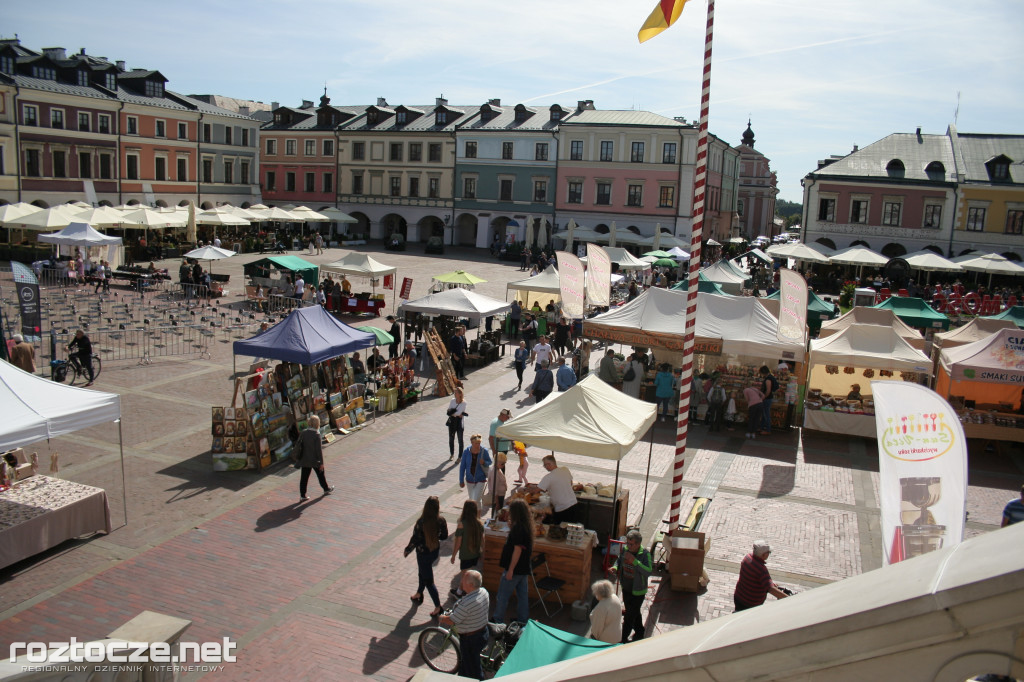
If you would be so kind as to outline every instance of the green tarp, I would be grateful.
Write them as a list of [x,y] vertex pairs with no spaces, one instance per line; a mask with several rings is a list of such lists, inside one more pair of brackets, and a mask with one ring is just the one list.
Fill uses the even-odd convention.
[[[839,307],[822,299],[813,291],[808,291],[807,318],[807,325],[810,332],[817,333],[820,329],[823,321],[834,319],[839,315]],[[781,292],[777,291],[766,298],[773,300],[778,300]]]
[[286,255],[269,257],[258,260],[244,266],[244,275],[249,276],[265,277],[268,268],[273,268],[299,274],[306,283],[316,285],[318,280],[319,267],[299,257]]
[[1018,328],[1024,328],[1024,306],[1013,306],[1002,312],[996,315],[986,316],[987,319],[1007,319],[1011,320],[1016,324]]
[[[700,271],[699,278],[698,289],[699,293],[709,293],[721,295],[732,295],[726,293],[719,284],[710,280]],[[673,290],[688,291],[688,280],[683,280],[670,287]]]
[[935,310],[922,299],[914,297],[894,296],[872,307],[878,309],[891,309],[896,316],[908,325],[916,328],[948,330],[950,325],[949,317]]
[[504,663],[495,676],[500,677],[571,659],[618,645],[579,636],[547,626],[531,620],[524,629],[520,638]]

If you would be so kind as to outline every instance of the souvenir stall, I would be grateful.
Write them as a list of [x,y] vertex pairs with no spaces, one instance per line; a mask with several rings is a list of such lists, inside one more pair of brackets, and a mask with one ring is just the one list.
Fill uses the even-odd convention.
[[[557,269],[549,265],[543,272],[536,276],[508,283],[506,287],[506,299],[509,292],[514,292],[513,296],[524,304],[523,308],[524,312],[529,310],[536,302],[543,310],[551,300],[559,307],[561,302],[559,276]],[[548,322],[546,315],[538,317],[538,334],[547,334]],[[505,332],[510,333],[507,325],[511,322],[507,322]]]
[[[734,391],[739,419],[745,419],[746,407],[741,390],[754,381],[760,367],[766,364],[774,373],[781,360],[785,360],[791,371],[777,374],[779,389],[774,399],[771,418],[773,426],[780,428],[786,424],[789,404],[799,411],[805,353],[803,342],[781,342],[777,335],[778,322],[756,298],[699,293],[698,297],[694,357],[694,375],[717,373],[726,392]],[[681,366],[686,298],[686,292],[651,288],[633,301],[617,309],[585,321],[584,337],[631,345],[640,348],[651,348],[654,356],[641,393],[642,398],[653,400],[653,380],[658,365],[665,361],[675,368]],[[695,401],[694,408],[700,417],[702,405]]]
[[[320,417],[322,433],[326,436],[342,423],[334,421],[336,408],[343,407],[351,425],[353,421],[358,425],[366,420],[365,384],[348,371],[342,372],[343,355],[371,347],[377,342],[373,334],[353,329],[336,319],[318,305],[294,310],[284,321],[249,339],[234,342],[233,354],[281,361],[275,369],[266,368],[236,379],[230,407],[212,407],[213,470],[262,469],[289,456],[294,438],[312,413]],[[355,384],[361,385],[359,391],[349,390]]]
[[959,414],[966,437],[995,441],[1009,441],[1024,442],[1024,369],[1024,336],[1017,327],[1001,329],[978,341],[955,347],[941,349],[934,390],[946,399]]
[[[870,324],[852,324],[839,333],[812,341],[808,358],[807,391],[804,414],[804,427],[815,430],[874,438],[876,434],[873,399],[868,393],[872,378],[889,378],[925,384],[932,376],[931,360],[921,351],[915,348],[896,330],[886,326]],[[855,384],[860,386],[859,395],[855,392]]]
[[371,292],[354,293],[353,297],[342,298],[340,310],[336,311],[342,314],[370,314],[378,317],[385,304],[383,295],[376,292],[377,284],[383,279],[384,288],[392,289],[393,306],[395,302],[395,274],[398,268],[380,263],[367,254],[351,252],[337,261],[321,266],[321,272],[334,273],[369,280]]
[[253,286],[261,285],[268,296],[280,295],[287,296],[294,294],[294,288],[293,283],[296,276],[300,277],[308,284],[318,284],[318,266],[297,256],[290,256],[286,255],[263,258],[247,264],[243,267],[243,274],[250,279]]
[[[619,468],[622,458],[629,454],[655,421],[656,407],[652,404],[625,396],[592,373],[566,392],[552,394],[549,398],[498,426],[497,437],[557,453],[566,453],[616,461],[616,478],[612,486],[573,482],[578,502],[572,508],[576,520],[564,528],[545,525],[539,522],[550,508],[550,502],[544,496],[523,488],[513,489],[506,497],[507,502],[517,498],[526,499],[534,512],[536,534],[533,551],[545,553],[553,577],[564,580],[566,584],[559,590],[563,603],[584,599],[590,586],[592,550],[598,544],[623,535],[627,527],[629,490],[619,488]],[[499,513],[498,519],[485,526],[483,566],[484,586],[489,590],[497,590],[501,570],[498,563],[508,532],[507,515]],[[530,584],[530,598],[538,598]]]
[[[53,476],[59,469],[59,452],[51,452],[48,462],[40,462],[38,453],[25,451],[24,447],[104,423],[117,422],[122,464],[122,487],[124,491],[123,443],[121,439],[119,395],[63,385],[23,371],[6,362],[0,361],[0,402],[4,407],[4,416],[0,423],[0,562],[2,568],[44,551],[70,539],[97,532],[109,533],[112,529],[106,491]],[[47,466],[51,476],[42,475],[40,466]],[[125,518],[127,523],[126,497],[122,494]]]
[[946,350],[978,341],[983,339],[987,339],[993,334],[1003,329],[1016,329],[1017,327],[1011,319],[974,318],[965,325],[947,332],[935,333],[931,353],[934,375],[938,376],[939,361],[940,351]]
[[823,339],[843,331],[850,326],[856,324],[864,324],[884,326],[891,328],[913,347],[923,351],[926,347],[926,342],[920,333],[901,320],[892,309],[857,306],[838,318],[822,323],[819,338]]

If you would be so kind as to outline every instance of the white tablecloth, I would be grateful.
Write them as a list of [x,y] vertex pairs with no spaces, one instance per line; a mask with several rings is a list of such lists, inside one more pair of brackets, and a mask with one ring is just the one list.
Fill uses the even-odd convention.
[[110,515],[106,492],[101,489],[55,478],[38,475],[24,480],[11,489],[0,493],[0,567],[4,567],[55,546],[66,540],[99,531],[109,533],[111,529]]

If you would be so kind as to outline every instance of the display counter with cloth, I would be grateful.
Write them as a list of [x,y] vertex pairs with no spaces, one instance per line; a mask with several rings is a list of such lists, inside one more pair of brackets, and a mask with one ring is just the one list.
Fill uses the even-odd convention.
[[[566,581],[560,592],[563,602],[569,603],[585,598],[591,582],[591,565],[593,550],[597,544],[597,536],[593,531],[585,530],[579,542],[569,542],[567,536],[563,539],[554,539],[547,536],[552,526],[537,523],[533,550],[534,554],[545,553],[552,576]],[[502,570],[499,565],[502,550],[508,534],[508,523],[495,520],[485,525],[483,548],[483,585],[491,594],[496,594]],[[531,600],[539,597],[530,581],[529,592]],[[553,535],[563,535],[556,531]]]

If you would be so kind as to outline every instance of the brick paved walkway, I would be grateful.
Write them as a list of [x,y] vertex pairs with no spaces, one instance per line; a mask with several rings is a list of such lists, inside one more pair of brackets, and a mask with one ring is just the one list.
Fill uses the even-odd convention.
[[[401,553],[425,497],[438,494],[452,529],[465,495],[458,487],[456,466],[448,462],[444,413],[447,400],[426,399],[406,410],[388,415],[326,448],[327,474],[337,493],[298,505],[297,472],[283,467],[262,476],[246,472],[215,473],[210,470],[210,405],[230,402],[232,360],[229,341],[218,335],[208,360],[159,359],[146,368],[127,361],[106,364],[96,388],[123,394],[128,523],[108,536],[73,542],[0,572],[0,652],[13,640],[99,639],[145,608],[193,620],[184,639],[200,641],[231,637],[239,641],[239,662],[207,678],[232,680],[353,678],[408,679],[422,664],[415,650],[416,633],[429,624],[430,602],[416,608],[407,598],[416,588],[416,564]],[[648,598],[649,628],[657,633],[731,613],[737,564],[757,537],[769,538],[775,548],[769,565],[776,579],[803,591],[881,565],[876,457],[873,443],[821,434],[779,434],[749,442],[730,432],[708,434],[699,425],[690,436],[684,500],[701,484],[722,451],[735,454],[701,526],[714,539],[707,563],[711,584],[700,595],[673,592],[657,577]],[[649,537],[667,514],[675,429],[656,423],[653,446],[644,440],[621,462],[620,479],[631,491],[630,517]],[[107,489],[116,526],[124,522],[116,425],[103,425],[52,442],[48,448],[62,453],[63,476]],[[1019,488],[1024,460],[1018,450],[1010,454],[971,453],[968,536],[997,527],[1002,506]],[[523,277],[516,266],[488,261],[475,251],[457,250],[454,258],[382,253],[378,259],[399,266],[399,277],[414,277],[414,296],[423,295],[430,276],[462,267],[490,280],[477,291],[503,299],[505,282]],[[470,415],[466,433],[484,432],[503,405],[516,411],[532,403],[516,386],[508,355],[500,362],[470,371],[466,389]],[[611,483],[615,474],[614,462],[564,455],[577,480]],[[434,573],[443,595],[458,571],[450,562],[450,540]],[[231,290],[241,291],[241,264],[252,256],[218,262],[217,271],[232,274]],[[569,621],[568,608],[548,623],[583,634],[587,626]],[[310,260],[325,264],[340,254],[334,250]],[[540,451],[533,451],[531,475],[540,473]],[[643,495],[649,460],[651,482]],[[235,295],[222,303],[239,305]]]

